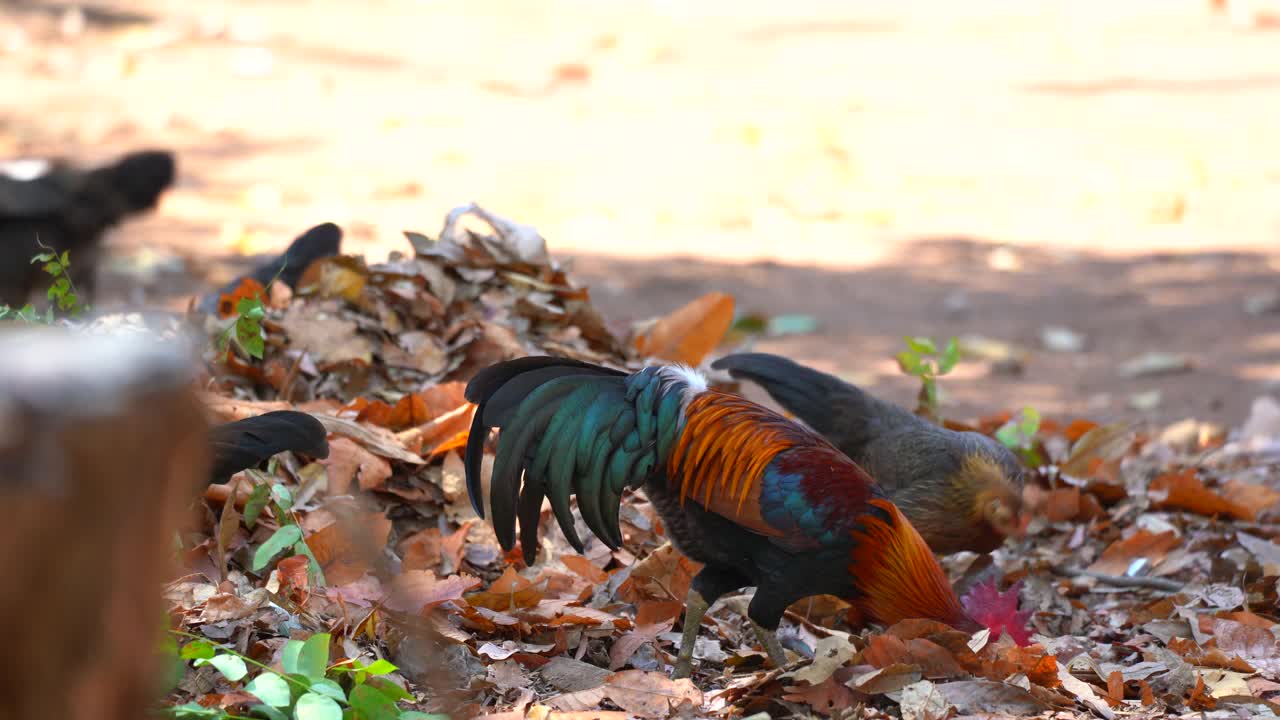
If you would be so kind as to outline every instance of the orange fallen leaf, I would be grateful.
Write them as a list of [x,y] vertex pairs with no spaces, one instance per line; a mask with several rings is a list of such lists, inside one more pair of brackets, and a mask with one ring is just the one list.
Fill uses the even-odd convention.
[[425,528],[402,539],[398,546],[402,559],[402,567],[407,570],[437,570],[443,559],[441,531],[437,528]]
[[580,555],[562,555],[559,560],[573,572],[592,583],[597,584],[607,580],[609,575],[593,564],[586,558]]
[[1251,521],[1254,517],[1253,511],[1246,507],[1226,499],[1205,487],[1193,467],[1181,471],[1168,473],[1159,476],[1152,481],[1148,489],[1148,494],[1157,507],[1165,509],[1180,509],[1207,516],[1228,515],[1240,520]]
[[1158,534],[1143,530],[1139,530],[1129,537],[1115,542],[1107,548],[1099,559],[1088,568],[1091,572],[1113,575],[1122,575],[1133,560],[1141,557],[1147,559],[1150,564],[1154,566],[1163,560],[1173,548],[1179,544],[1180,540],[1173,531],[1166,531]]
[[517,608],[536,606],[544,596],[536,583],[518,574],[513,567],[507,566],[502,576],[495,580],[486,591],[474,593],[467,596],[467,602],[472,605],[498,611],[508,611]]
[[1266,485],[1255,483],[1251,483],[1233,479],[1225,484],[1222,491],[1223,496],[1229,501],[1244,507],[1253,509],[1258,513],[1265,512],[1280,503],[1280,492]]
[[402,397],[391,410],[387,425],[390,429],[397,430],[424,423],[431,419],[424,399],[420,394],[411,393]]
[[240,301],[244,299],[266,299],[266,290],[259,282],[249,277],[244,277],[232,292],[220,295],[217,311],[219,318],[230,318],[238,315],[237,309]]
[[340,297],[352,303],[357,302],[368,280],[368,271],[362,258],[350,256],[331,256],[314,261],[303,273],[298,284],[299,295],[316,294],[322,297]]
[[363,511],[331,503],[332,510],[314,511],[305,517],[302,524],[307,533],[305,541],[323,570],[329,583],[333,585],[344,585],[360,579],[378,562],[392,527],[391,521],[380,511]]
[[734,299],[725,293],[711,292],[687,304],[661,319],[646,333],[635,340],[635,348],[643,354],[668,361],[696,366],[720,343],[733,321]]
[[330,496],[344,495],[349,492],[353,481],[358,481],[359,487],[364,490],[381,488],[392,473],[389,462],[384,458],[374,454],[355,442],[345,437],[333,437],[329,442],[330,453],[329,457],[319,462],[326,467],[328,475],[328,492]]
[[295,555],[278,561],[275,571],[280,581],[280,593],[299,605],[304,605],[309,596],[308,566],[310,561],[305,555]]

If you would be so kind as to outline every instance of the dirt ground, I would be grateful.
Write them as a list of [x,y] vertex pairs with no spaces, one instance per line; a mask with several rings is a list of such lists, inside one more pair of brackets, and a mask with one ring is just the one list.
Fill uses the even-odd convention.
[[[156,213],[116,232],[101,307],[129,303],[182,307],[188,294],[230,277],[249,255],[277,250],[304,228],[329,219],[345,227],[348,249],[377,259],[406,246],[401,229],[434,233],[448,208],[471,201],[539,228],[557,254],[571,257],[599,303],[619,323],[663,313],[710,289],[734,293],[742,309],[814,315],[820,331],[763,345],[909,401],[912,389],[889,361],[905,334],[978,335],[1027,349],[1021,374],[991,372],[985,363],[968,363],[943,385],[960,415],[1025,405],[1101,419],[1144,416],[1239,423],[1258,394],[1280,388],[1280,314],[1244,310],[1280,288],[1280,159],[1273,121],[1280,106],[1279,33],[1214,14],[1200,1],[1062,2],[672,2],[349,0],[161,1],[81,5],[9,0],[0,9],[0,156],[59,154],[93,161],[141,146],[171,147],[179,154],[181,181]],[[1195,367],[1184,373],[1137,379],[1120,375],[1121,364],[1150,350],[1188,355]],[[1047,352],[1040,333],[1064,325],[1086,339],[1080,352]]]

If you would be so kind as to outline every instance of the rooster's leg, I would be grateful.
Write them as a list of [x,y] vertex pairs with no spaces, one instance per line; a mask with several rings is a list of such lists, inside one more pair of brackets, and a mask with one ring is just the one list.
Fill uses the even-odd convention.
[[689,678],[692,670],[692,657],[701,621],[711,604],[724,594],[747,584],[747,580],[734,572],[717,569],[707,566],[693,579],[686,601],[682,639],[673,674],[674,679]]
[[748,607],[748,616],[761,643],[775,667],[784,667],[787,663],[786,655],[776,633],[786,608],[795,600],[795,588],[786,586],[782,583],[768,582],[761,582]]
[[752,625],[761,644],[764,648],[774,666],[779,668],[784,667],[787,663],[786,657],[782,646],[777,636],[776,631],[767,629],[754,621],[752,621]]

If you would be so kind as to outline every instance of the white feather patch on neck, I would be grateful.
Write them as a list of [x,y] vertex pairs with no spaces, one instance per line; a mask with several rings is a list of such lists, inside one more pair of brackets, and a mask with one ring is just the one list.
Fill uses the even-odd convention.
[[683,392],[682,403],[682,412],[695,397],[708,390],[708,381],[700,372],[684,364],[666,365],[659,371],[665,381],[673,383],[677,382],[684,383],[686,386]]

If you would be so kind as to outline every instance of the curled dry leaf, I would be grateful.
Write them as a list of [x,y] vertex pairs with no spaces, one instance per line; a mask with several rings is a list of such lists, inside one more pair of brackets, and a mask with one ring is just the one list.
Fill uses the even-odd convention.
[[733,322],[734,301],[731,296],[718,292],[713,292],[700,297],[659,320],[646,332],[635,340],[636,349],[642,354],[675,363],[683,363],[696,367],[720,342]]

